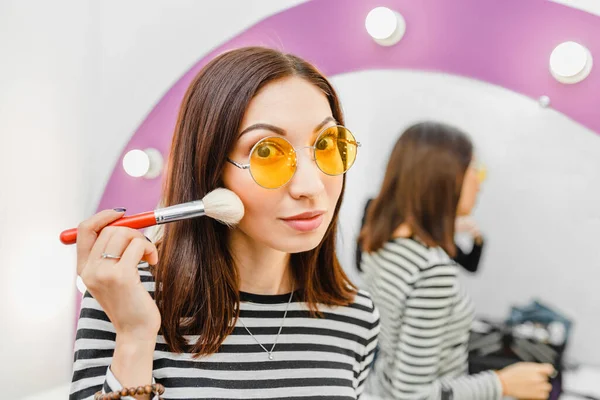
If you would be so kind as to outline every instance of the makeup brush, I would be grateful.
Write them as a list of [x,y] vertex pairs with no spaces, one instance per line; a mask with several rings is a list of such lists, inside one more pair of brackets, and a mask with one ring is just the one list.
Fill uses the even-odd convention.
[[[208,216],[226,225],[231,226],[236,225],[242,218],[244,214],[244,208],[243,204],[237,195],[233,192],[227,189],[221,188],[217,188],[206,195],[202,200],[189,202],[121,218],[108,225],[109,226],[119,226],[140,229],[186,219],[194,218],[202,216]],[[66,230],[60,234],[60,239],[62,243],[67,245],[76,243],[77,237],[77,228]]]

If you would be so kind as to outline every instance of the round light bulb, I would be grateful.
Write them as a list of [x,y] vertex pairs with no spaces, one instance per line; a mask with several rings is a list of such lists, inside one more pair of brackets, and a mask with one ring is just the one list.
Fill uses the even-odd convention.
[[555,79],[562,83],[570,84],[579,82],[586,78],[591,71],[592,65],[592,56],[588,49],[578,43],[572,41],[568,41],[560,44],[552,51],[549,63],[551,72]]
[[150,167],[150,158],[147,153],[143,151],[138,149],[134,149],[126,153],[123,159],[123,168],[127,174],[133,177],[142,177],[149,171]]
[[405,32],[406,27],[404,19],[400,14],[386,7],[376,7],[369,12],[365,20],[365,27],[370,36],[378,43],[385,46],[390,46],[396,43],[401,39]]
[[148,179],[152,179],[160,176],[162,172],[163,168],[164,161],[161,153],[156,149],[152,148],[148,148],[144,150],[149,158],[150,162],[150,166],[148,170],[143,176]]

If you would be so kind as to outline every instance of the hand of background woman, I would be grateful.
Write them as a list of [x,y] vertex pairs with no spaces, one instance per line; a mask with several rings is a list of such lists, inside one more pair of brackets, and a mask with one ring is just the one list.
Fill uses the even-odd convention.
[[549,378],[555,371],[553,366],[549,364],[541,364],[525,362],[521,362],[507,367],[497,372],[503,387],[503,395],[513,397],[519,399],[547,399],[552,389]]
[[456,218],[455,227],[455,231],[458,233],[467,233],[472,236],[475,242],[480,246],[483,240],[481,232],[477,224],[472,216],[462,216]]

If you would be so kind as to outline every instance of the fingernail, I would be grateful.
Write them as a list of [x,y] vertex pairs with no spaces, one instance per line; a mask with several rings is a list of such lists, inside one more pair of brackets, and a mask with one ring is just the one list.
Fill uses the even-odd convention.
[[146,236],[144,236],[148,241],[152,243],[152,240]]
[[126,208],[122,208],[121,207],[117,208],[112,209],[117,212],[125,212],[126,210]]

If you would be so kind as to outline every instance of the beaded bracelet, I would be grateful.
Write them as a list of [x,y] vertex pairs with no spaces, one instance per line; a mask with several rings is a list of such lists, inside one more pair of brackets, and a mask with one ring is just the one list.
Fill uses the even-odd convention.
[[[122,397],[149,394],[162,395],[165,390],[164,386],[160,384],[153,384],[151,385],[140,386],[136,388],[125,388],[119,391],[112,392],[103,394],[102,392],[95,393],[94,400],[118,400],[122,398]],[[158,400],[163,400],[160,396]]]

